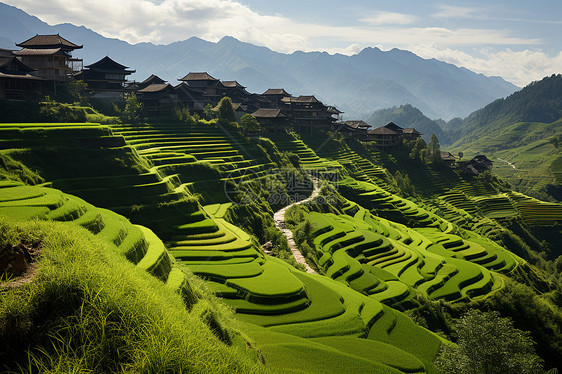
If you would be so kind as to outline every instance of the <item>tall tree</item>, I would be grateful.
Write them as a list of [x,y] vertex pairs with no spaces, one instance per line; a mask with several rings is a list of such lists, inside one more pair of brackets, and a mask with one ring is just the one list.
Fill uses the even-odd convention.
[[444,373],[471,374],[533,374],[544,373],[541,364],[541,360],[537,355],[533,347],[534,343],[529,333],[515,328],[511,319],[500,317],[498,312],[482,312],[478,310],[471,310],[458,320],[455,326],[458,336],[457,345],[445,345],[434,363]]

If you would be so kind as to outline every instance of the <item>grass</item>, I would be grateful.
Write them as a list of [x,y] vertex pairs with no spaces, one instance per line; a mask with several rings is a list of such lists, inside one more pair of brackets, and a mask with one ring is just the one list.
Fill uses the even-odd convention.
[[[33,282],[0,293],[0,353],[3,370],[14,371],[24,370],[47,372],[85,371],[108,372],[237,372],[244,373],[264,371],[263,367],[248,359],[234,342],[230,346],[218,339],[211,325],[206,325],[204,315],[215,315],[214,319],[222,319],[223,310],[214,308],[212,302],[201,299],[188,314],[181,296],[130,263],[108,244],[84,230],[72,225],[47,222],[15,223],[2,219],[0,226],[4,242],[35,241],[40,243],[42,250],[38,273]],[[243,339],[224,322],[214,322],[231,336],[230,340]]]

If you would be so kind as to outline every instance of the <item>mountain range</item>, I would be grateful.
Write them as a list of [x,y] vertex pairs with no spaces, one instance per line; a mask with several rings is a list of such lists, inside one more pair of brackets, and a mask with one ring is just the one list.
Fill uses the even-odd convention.
[[243,42],[228,36],[215,43],[195,37],[165,45],[146,43],[130,44],[122,40],[107,38],[85,27],[66,23],[52,26],[17,8],[0,3],[0,48],[16,49],[15,45],[37,34],[59,34],[77,44],[83,44],[85,48],[75,51],[74,56],[83,59],[86,66],[107,55],[115,60],[137,71],[131,78],[135,80],[143,80],[151,74],[155,74],[172,83],[191,71],[205,71],[222,80],[236,80],[247,87],[250,92],[262,93],[269,88],[284,88],[294,95],[315,95],[328,105],[334,105],[345,112],[344,119],[357,119],[368,118],[375,110],[410,103],[432,118],[450,119],[454,117],[463,117],[496,99],[507,96],[517,90],[516,86],[498,77],[489,77],[434,59],[423,59],[409,51],[396,49],[385,51],[375,48],[366,48],[359,53],[351,56],[321,52],[296,52],[289,54],[279,53],[267,48]]

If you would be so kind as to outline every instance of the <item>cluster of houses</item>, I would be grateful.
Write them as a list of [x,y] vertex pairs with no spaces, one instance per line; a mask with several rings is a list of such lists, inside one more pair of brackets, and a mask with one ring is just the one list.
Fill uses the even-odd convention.
[[[318,130],[339,132],[344,136],[366,142],[373,142],[381,149],[399,146],[403,140],[415,140],[423,135],[414,128],[404,128],[392,123],[374,129],[363,121],[341,121],[341,112],[336,107],[325,105],[314,96],[294,96],[283,89],[269,89],[261,94],[251,93],[237,81],[222,81],[205,72],[191,72],[179,79],[179,83],[174,85],[155,75],[150,76],[141,82],[130,82],[126,78],[136,71],[115,61],[107,56],[85,67],[82,60],[72,57],[72,51],[84,48],[58,35],[37,35],[18,44],[19,50],[0,49],[0,99],[32,100],[55,91],[58,83],[73,80],[82,80],[87,84],[89,96],[97,100],[119,100],[133,91],[142,103],[149,116],[159,116],[170,112],[176,107],[188,107],[191,112],[203,114],[206,107],[216,107],[223,97],[230,97],[238,120],[245,114],[251,114],[258,120],[264,133],[284,132],[290,129],[302,133],[311,133]],[[477,174],[491,168],[491,161],[484,156],[479,156],[469,161],[457,161],[449,152],[442,152],[442,161],[466,173]]]

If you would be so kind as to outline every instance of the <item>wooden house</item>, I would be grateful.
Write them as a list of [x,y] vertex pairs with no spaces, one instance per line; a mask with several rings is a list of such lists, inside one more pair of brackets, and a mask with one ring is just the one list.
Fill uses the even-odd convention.
[[64,81],[72,79],[73,73],[80,70],[82,66],[82,60],[72,58],[71,53],[75,50],[83,47],[73,43],[56,34],[57,35],[37,35],[27,40],[16,45],[23,49],[13,52],[18,58],[22,62],[31,68],[36,70],[36,75],[46,80],[57,81]]
[[44,79],[36,76],[36,70],[26,65],[19,60],[7,50],[0,50],[0,98],[16,100],[34,99],[40,95]]
[[357,139],[361,141],[368,141],[368,131],[371,126],[365,122],[361,120],[351,120],[349,121],[342,121],[335,124],[339,127],[335,130],[344,134],[344,136],[349,136]]
[[141,89],[136,91],[139,101],[143,103],[144,109],[148,116],[156,116],[169,115],[177,105],[178,100],[176,91],[173,86],[168,83],[154,83],[156,84],[151,84]]
[[308,96],[290,97],[284,97],[281,101],[286,104],[284,112],[288,116],[293,125],[298,132],[311,132],[323,130],[332,130],[336,119],[332,117],[332,113],[328,112],[328,108],[320,101],[312,95]]
[[272,89],[270,88],[260,95],[262,96],[268,100],[273,104],[272,108],[282,108],[286,105],[285,104],[282,100],[285,98],[292,97],[292,95],[281,88],[279,89]]
[[122,97],[125,87],[126,77],[136,71],[134,70],[129,70],[127,66],[121,65],[109,57],[106,56],[98,61],[85,67],[83,71],[77,75],[77,79],[82,79],[88,86],[88,88],[94,98],[115,98]]
[[393,130],[387,126],[382,126],[367,132],[367,141],[372,141],[376,142],[377,147],[381,148],[392,147],[397,146],[401,144],[401,134]]
[[415,140],[421,137],[422,135],[421,133],[414,128],[407,128],[402,131],[402,138],[408,140]]
[[447,151],[441,151],[440,154],[441,160],[447,165],[451,167],[455,165],[456,159],[456,158],[454,155]]
[[251,114],[257,119],[260,124],[262,129],[262,133],[279,133],[287,131],[291,128],[289,121],[286,115],[284,115],[280,109],[265,108],[261,108]]
[[184,82],[192,88],[203,92],[206,97],[210,102],[213,106],[217,105],[220,100],[224,97],[227,89],[221,82],[221,81],[211,76],[206,72],[191,72],[178,80]]

